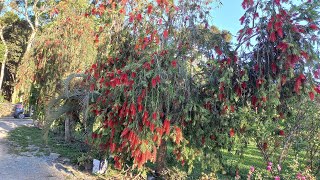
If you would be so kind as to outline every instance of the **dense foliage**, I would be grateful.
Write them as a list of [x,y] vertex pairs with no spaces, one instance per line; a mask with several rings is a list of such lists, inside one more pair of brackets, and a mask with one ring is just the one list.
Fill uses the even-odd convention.
[[[124,162],[131,161],[139,168],[149,160],[162,167],[165,160],[166,147],[173,147],[177,160],[188,165],[191,170],[196,159],[214,166],[213,169],[217,170],[224,166],[219,154],[224,147],[230,150],[236,148],[240,153],[252,139],[260,150],[266,162],[272,161],[272,141],[278,141],[280,135],[291,141],[290,126],[297,123],[298,119],[289,120],[288,113],[292,113],[287,100],[307,93],[313,101],[315,94],[320,92],[316,81],[319,71],[315,65],[318,61],[318,23],[318,2],[294,5],[289,1],[245,1],[241,4],[246,11],[244,16],[240,18],[243,28],[239,32],[238,45],[234,48],[220,36],[210,31],[207,18],[211,2],[203,1],[192,2],[186,1],[173,2],[167,1],[147,2],[123,1],[117,5],[100,2],[92,9],[91,14],[108,23],[96,36],[96,41],[102,41],[107,52],[101,51],[97,63],[93,65],[89,71],[91,77],[88,81],[91,91],[100,92],[90,109],[96,118],[92,138],[106,154],[114,154],[116,167],[120,168]],[[110,29],[114,32],[111,36],[102,30],[106,29],[109,33]],[[283,157],[277,162],[281,167]],[[121,19],[113,20],[114,14]],[[249,44],[254,40],[258,42],[253,45]],[[284,149],[288,146],[284,140]]]
[[[62,1],[42,16],[48,22],[43,24],[33,41],[32,50],[20,73],[29,77],[22,82],[24,88],[30,90],[30,103],[36,107],[36,118],[41,121],[47,121],[48,126],[52,126],[52,118],[45,118],[47,110],[56,111],[53,107],[72,108],[60,113],[55,123],[61,125],[64,118],[70,120],[70,112],[90,115],[83,117],[86,124],[80,124],[80,130],[90,127],[92,133],[87,141],[92,147],[92,155],[102,159],[113,157],[115,169],[126,169],[128,165],[140,171],[147,167],[152,167],[159,175],[172,164],[190,173],[200,166],[201,172],[210,172],[230,175],[239,179],[244,177],[260,179],[267,178],[301,179],[319,177],[319,104],[320,87],[319,82],[320,75],[319,56],[319,12],[320,2],[311,0],[298,2],[291,0],[243,0],[242,4],[245,14],[238,20],[242,27],[233,42],[228,31],[221,31],[211,24],[210,13],[217,2],[208,0],[197,0],[193,1],[151,0],[97,0],[90,3],[84,0]],[[247,149],[252,144],[257,148],[265,163],[265,167],[240,167]],[[76,93],[71,95],[63,91],[66,77],[68,81],[76,78]],[[238,158],[234,160],[226,158],[226,152]],[[294,158],[289,165],[288,157],[293,155]],[[72,73],[84,73],[75,77]]]

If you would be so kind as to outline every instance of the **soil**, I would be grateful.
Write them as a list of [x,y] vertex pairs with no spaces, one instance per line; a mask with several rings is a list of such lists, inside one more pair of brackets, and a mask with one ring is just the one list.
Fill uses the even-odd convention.
[[17,154],[10,151],[10,142],[6,139],[8,132],[19,126],[33,126],[33,121],[30,119],[24,119],[22,120],[9,117],[0,118],[0,180],[38,180],[47,179],[51,180],[74,179],[96,179],[95,177],[78,171],[70,165],[63,163],[60,158],[58,154],[52,153],[48,156],[43,155],[39,157],[34,155],[34,153],[32,153],[32,149],[36,149],[36,147],[31,147],[31,152],[25,152]]

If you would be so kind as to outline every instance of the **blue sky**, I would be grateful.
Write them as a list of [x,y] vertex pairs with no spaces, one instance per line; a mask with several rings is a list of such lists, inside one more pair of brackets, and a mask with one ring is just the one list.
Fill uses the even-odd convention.
[[212,18],[212,22],[211,23],[216,26],[221,30],[226,30],[230,31],[232,35],[236,35],[237,33],[241,28],[240,22],[239,21],[240,17],[244,14],[244,11],[241,6],[242,0],[222,0],[223,5],[213,9],[211,14]]

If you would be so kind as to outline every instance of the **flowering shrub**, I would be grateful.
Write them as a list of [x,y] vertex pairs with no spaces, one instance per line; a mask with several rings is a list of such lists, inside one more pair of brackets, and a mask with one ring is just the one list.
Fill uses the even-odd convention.
[[[134,167],[142,168],[148,161],[158,164],[157,172],[163,171],[168,146],[172,147],[177,160],[192,169],[195,159],[208,162],[216,170],[224,166],[219,157],[221,149],[244,149],[250,138],[254,140],[266,162],[270,162],[274,144],[275,150],[283,138],[289,138],[292,131],[285,121],[292,111],[286,101],[307,94],[311,100],[315,101],[315,94],[320,92],[316,79],[319,78],[318,61],[316,49],[318,41],[318,16],[315,9],[319,7],[319,2],[304,2],[299,5],[290,5],[291,9],[286,8],[291,0],[244,0],[242,6],[247,12],[239,19],[244,28],[239,31],[238,44],[235,48],[219,34],[212,32],[209,27],[208,20],[211,1],[202,0],[194,2],[181,0],[177,2],[164,0],[150,1],[98,1],[86,16],[92,15],[98,19],[100,27],[94,38],[99,50],[97,62],[87,71],[88,77],[87,82],[92,92],[96,92],[90,111],[94,120],[94,132],[92,136],[93,141],[105,155],[114,154],[115,168],[122,168],[124,163],[133,163]],[[267,167],[267,171],[281,170],[281,159],[275,168],[270,163]],[[258,42],[254,45],[250,45],[253,40]],[[274,179],[280,179],[275,174]],[[286,150],[288,145],[284,144]],[[302,25],[306,20],[307,24]]]

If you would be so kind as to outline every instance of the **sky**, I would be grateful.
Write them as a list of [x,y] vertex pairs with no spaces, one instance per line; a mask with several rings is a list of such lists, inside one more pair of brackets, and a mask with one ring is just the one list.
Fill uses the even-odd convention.
[[240,22],[239,20],[244,13],[244,11],[241,6],[242,0],[222,0],[222,5],[213,9],[211,14],[212,18],[212,22],[211,23],[216,26],[221,30],[227,30],[231,32],[231,34],[235,36],[237,33],[241,28]]

